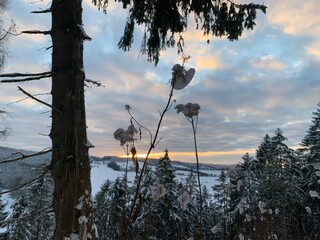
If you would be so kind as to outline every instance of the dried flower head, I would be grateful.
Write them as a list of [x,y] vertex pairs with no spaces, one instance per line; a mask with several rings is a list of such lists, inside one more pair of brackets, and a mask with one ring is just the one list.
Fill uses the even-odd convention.
[[179,104],[175,106],[176,111],[177,109],[177,113],[178,113],[182,112],[185,116],[189,118],[194,118],[192,117],[198,116],[200,109],[200,105],[197,103],[188,103],[184,105],[183,104]]
[[172,69],[172,77],[171,84],[174,89],[179,90],[180,90],[186,87],[190,82],[191,81],[195,74],[195,69],[193,68],[188,69],[190,70],[186,70],[183,65],[182,67],[180,64],[175,64]]
[[138,132],[136,128],[132,125],[129,125],[128,129],[126,130],[125,130],[121,128],[117,129],[113,134],[115,139],[120,141],[120,145],[122,146],[127,143],[132,142],[132,143],[136,140],[135,138],[135,134],[139,133]]
[[125,108],[128,112],[131,108],[130,105],[126,104],[125,107]]

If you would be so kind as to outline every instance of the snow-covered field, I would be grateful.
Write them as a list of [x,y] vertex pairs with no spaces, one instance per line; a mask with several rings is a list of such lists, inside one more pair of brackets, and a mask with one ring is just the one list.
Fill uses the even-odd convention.
[[[108,179],[113,181],[119,176],[123,176],[124,172],[122,171],[116,171],[108,167],[106,162],[100,162],[94,161],[91,166],[92,167],[91,171],[92,191],[92,195],[95,195],[99,191],[102,184]],[[210,193],[212,193],[212,186],[216,185],[219,176],[221,172],[220,170],[202,170],[200,171],[206,173],[210,176],[201,176],[200,180],[202,185],[206,185]],[[186,169],[186,171],[178,170],[176,172],[177,180],[178,182],[182,181],[182,183],[189,173],[189,168],[175,164],[172,166]],[[135,172],[128,172],[128,181],[133,182],[135,176]],[[117,164],[121,166],[121,168],[125,168],[125,162],[117,162]],[[155,166],[151,166],[152,170],[155,171]]]

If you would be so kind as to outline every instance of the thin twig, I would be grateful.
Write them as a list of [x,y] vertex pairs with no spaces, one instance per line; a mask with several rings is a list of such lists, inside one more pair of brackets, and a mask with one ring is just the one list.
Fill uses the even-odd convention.
[[142,125],[136,120],[132,114],[131,115],[130,109],[127,109],[128,113],[129,114],[131,118],[130,122],[132,122],[132,120],[137,124],[138,124],[139,127],[142,128],[148,132],[150,136],[150,144],[152,141],[152,134],[150,130]]
[[[7,105],[11,105],[12,104],[18,103],[30,98],[31,97],[26,97],[24,98],[23,98],[19,100],[12,102],[8,103]],[[39,94],[35,94],[34,96],[37,96],[50,95],[50,93],[43,93]],[[45,113],[48,112],[47,110]],[[40,114],[42,114],[41,112]]]
[[0,164],[3,164],[17,161],[26,159],[32,157],[42,155],[48,153],[52,151],[51,147],[50,149],[45,149],[37,153],[32,154],[28,155],[26,155],[20,152],[12,153],[11,156],[13,155],[20,154],[21,156],[22,157],[18,157],[18,158],[5,160],[0,162]]
[[19,86],[18,85],[18,89],[23,92],[23,93],[36,101],[38,101],[38,102],[43,104],[62,114],[62,111],[47,103],[37,98],[35,98],[35,97],[24,90]]

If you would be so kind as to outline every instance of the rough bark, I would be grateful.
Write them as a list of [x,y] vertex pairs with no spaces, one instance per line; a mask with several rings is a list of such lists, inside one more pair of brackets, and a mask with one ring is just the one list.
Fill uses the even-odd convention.
[[52,25],[51,34],[53,47],[52,58],[52,72],[54,73],[52,79],[52,127],[50,135],[52,142],[52,156],[51,171],[55,184],[53,199],[53,207],[56,219],[56,227],[53,239],[63,239],[73,234],[78,234],[81,239],[87,239],[88,233],[94,238],[92,231],[92,220],[90,194],[91,196],[90,166],[87,145],[85,108],[84,95],[84,85],[85,75],[83,69],[83,33],[79,27],[82,23],[82,8],[81,4],[82,0],[53,0],[51,9],[52,13]]

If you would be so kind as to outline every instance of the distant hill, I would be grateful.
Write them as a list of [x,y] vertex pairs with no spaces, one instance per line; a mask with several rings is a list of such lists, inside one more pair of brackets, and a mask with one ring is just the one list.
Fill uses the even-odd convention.
[[[42,155],[35,156],[22,160],[1,164],[1,162],[9,160],[18,158],[24,155],[32,155],[36,153],[35,151],[30,151],[19,149],[14,149],[0,146],[0,188],[5,189],[11,189],[33,178],[41,172],[42,167],[49,164],[51,157],[51,153],[47,153]],[[125,165],[126,159],[120,158],[113,156],[108,156],[100,157],[92,156],[90,157],[92,165],[101,164],[106,164],[111,161],[112,161]],[[217,165],[205,163],[200,163],[200,172],[203,177],[208,175],[207,171],[227,170],[234,167],[229,165]],[[172,161],[172,165],[177,171],[184,172],[196,172],[196,164],[178,161]],[[157,165],[158,159],[149,159],[148,162],[149,166],[154,167]],[[143,159],[139,159],[140,165],[141,167]],[[130,164],[133,162],[129,159]]]

